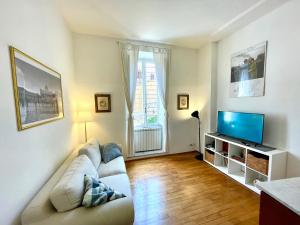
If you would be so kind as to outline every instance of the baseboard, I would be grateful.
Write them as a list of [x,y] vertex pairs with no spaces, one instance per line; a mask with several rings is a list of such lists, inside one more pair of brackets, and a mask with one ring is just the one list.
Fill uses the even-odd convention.
[[140,160],[152,158],[163,157],[173,155],[178,155],[188,153],[197,153],[197,151],[195,150],[187,150],[189,151],[179,152],[172,153],[170,152],[166,152],[158,154],[148,155],[144,156],[132,157],[127,158],[125,161],[129,161]]

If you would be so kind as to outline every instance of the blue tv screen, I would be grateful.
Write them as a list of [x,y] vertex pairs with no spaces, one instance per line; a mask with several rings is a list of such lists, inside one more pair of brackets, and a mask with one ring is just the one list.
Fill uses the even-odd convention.
[[232,112],[218,111],[218,121],[217,132],[220,134],[252,142],[259,144],[262,144],[263,140],[264,118],[263,114],[248,113],[236,112]]

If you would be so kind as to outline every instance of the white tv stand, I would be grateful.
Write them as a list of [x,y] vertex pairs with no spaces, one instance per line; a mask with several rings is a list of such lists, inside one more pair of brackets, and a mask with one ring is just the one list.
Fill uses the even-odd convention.
[[[257,193],[260,193],[260,190],[254,186],[254,181],[258,179],[258,180],[263,181],[268,181],[285,178],[286,176],[286,169],[287,151],[276,149],[268,151],[264,151],[259,147],[250,146],[243,144],[239,140],[223,136],[220,136],[214,133],[205,133],[205,142],[204,161],[225,174]],[[248,165],[250,162],[250,157],[248,160],[246,155],[251,154],[255,154],[259,157],[265,158],[268,163],[268,169],[266,173],[260,172]],[[244,155],[244,162],[231,158],[235,155]],[[223,151],[224,142],[228,147],[227,151]]]

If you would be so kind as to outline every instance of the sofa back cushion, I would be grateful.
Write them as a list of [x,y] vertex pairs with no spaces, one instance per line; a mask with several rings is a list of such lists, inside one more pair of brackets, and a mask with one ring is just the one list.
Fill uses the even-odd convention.
[[96,169],[98,168],[101,162],[101,155],[99,142],[94,138],[92,138],[83,146],[82,147],[79,151],[79,155],[85,155],[91,160],[94,165]]
[[94,166],[90,160],[86,155],[80,155],[74,159],[66,171],[58,182],[52,190],[50,194],[50,200],[51,202],[58,212],[62,212],[73,209],[81,205],[82,200],[84,195],[84,175],[86,174],[93,177],[97,178],[98,176],[97,172]]

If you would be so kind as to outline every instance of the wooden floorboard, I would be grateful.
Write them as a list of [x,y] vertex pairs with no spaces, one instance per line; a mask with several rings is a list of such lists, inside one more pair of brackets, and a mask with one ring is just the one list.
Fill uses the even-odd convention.
[[195,153],[185,153],[183,154],[165,156],[140,160],[127,161],[126,163],[128,174],[130,178],[134,201],[135,211],[135,225],[258,225],[259,201],[259,196],[255,193],[213,168],[205,162],[196,160],[194,157]]

